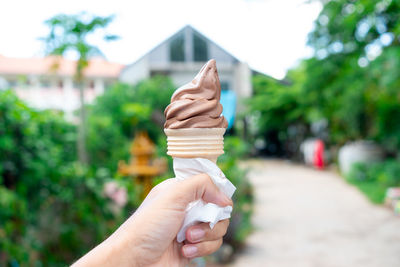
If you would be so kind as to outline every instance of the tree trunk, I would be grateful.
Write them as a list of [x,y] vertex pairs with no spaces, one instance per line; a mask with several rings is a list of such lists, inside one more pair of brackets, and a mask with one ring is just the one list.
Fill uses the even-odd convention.
[[85,165],[89,164],[88,163],[88,158],[86,148],[86,115],[84,97],[84,84],[82,81],[78,82],[79,91],[80,109],[79,116],[78,133],[77,146],[78,154],[78,158],[81,163]]

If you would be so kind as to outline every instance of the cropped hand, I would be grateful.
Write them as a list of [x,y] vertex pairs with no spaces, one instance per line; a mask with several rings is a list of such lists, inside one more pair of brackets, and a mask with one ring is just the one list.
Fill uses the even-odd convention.
[[96,266],[100,265],[109,266],[185,266],[191,258],[203,256],[213,253],[220,247],[230,221],[226,220],[218,222],[211,230],[208,223],[202,223],[188,228],[186,232],[186,241],[182,243],[177,243],[176,236],[183,222],[187,205],[193,201],[199,199],[222,206],[232,205],[232,201],[221,192],[206,174],[200,174],[180,182],[175,178],[166,180],[153,188],[136,212],[114,233],[106,240],[78,261],[72,266]]

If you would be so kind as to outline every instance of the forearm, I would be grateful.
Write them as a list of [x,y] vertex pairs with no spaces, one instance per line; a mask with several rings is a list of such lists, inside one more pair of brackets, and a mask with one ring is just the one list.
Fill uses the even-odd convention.
[[101,266],[109,266],[134,267],[138,266],[136,263],[134,249],[132,248],[132,244],[128,244],[130,242],[119,237],[117,233],[115,233],[89,252],[84,256],[72,265],[72,267],[78,267]]

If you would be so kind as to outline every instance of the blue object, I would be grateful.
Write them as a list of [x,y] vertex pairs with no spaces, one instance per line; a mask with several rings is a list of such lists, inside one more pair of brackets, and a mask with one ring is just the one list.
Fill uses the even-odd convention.
[[223,111],[222,113],[223,115],[226,119],[228,123],[228,129],[232,128],[233,124],[234,124],[236,109],[236,104],[237,98],[235,92],[234,92],[230,90],[222,90],[221,92],[221,96],[220,103],[221,103],[223,107]]

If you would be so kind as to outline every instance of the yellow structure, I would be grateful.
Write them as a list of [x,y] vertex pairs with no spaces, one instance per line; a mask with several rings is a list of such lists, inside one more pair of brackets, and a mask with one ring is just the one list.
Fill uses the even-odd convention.
[[131,152],[131,157],[129,165],[122,161],[119,162],[118,167],[118,172],[122,175],[127,176],[131,176],[135,177],[136,184],[140,185],[143,189],[142,194],[142,199],[144,199],[150,191],[152,187],[152,178],[155,176],[160,174],[166,170],[166,162],[161,159],[153,159],[155,151],[155,146],[148,136],[147,132],[139,132],[135,137],[131,145],[130,154]]

